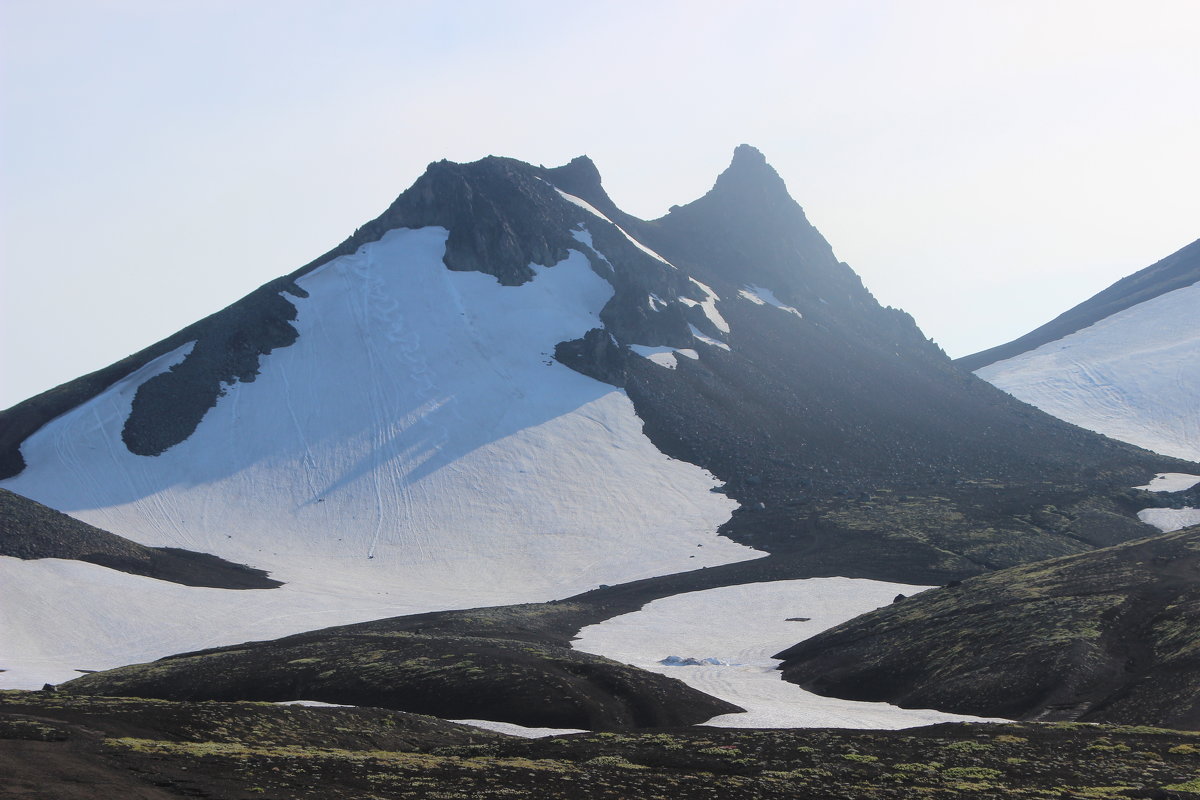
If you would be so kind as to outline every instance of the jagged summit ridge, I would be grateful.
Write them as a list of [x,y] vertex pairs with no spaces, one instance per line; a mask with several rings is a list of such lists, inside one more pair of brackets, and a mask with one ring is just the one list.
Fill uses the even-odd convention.
[[710,194],[719,194],[730,193],[735,199],[752,200],[756,194],[765,199],[778,199],[781,193],[787,195],[786,185],[775,169],[770,165],[762,152],[749,144],[741,144],[735,150],[730,165],[718,177]]

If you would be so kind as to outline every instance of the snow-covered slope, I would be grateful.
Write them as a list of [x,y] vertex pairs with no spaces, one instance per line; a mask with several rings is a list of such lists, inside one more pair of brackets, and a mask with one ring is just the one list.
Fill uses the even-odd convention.
[[1081,330],[1027,352],[976,370],[979,376],[1019,398],[1069,422],[1168,455],[1195,461],[1200,460],[1200,282],[1156,297],[1105,318]]
[[[269,591],[196,590],[118,574],[88,565],[1,559],[0,685],[35,685],[68,677],[74,668],[104,668],[186,650],[402,613],[562,597],[603,584],[752,558],[759,554],[714,534],[737,504],[711,490],[718,482],[701,468],[666,457],[650,443],[624,391],[569,370],[552,358],[555,345],[593,329],[612,289],[577,251],[521,286],[503,286],[486,273],[449,271],[442,262],[445,229],[395,230],[297,280],[309,297],[296,300],[298,341],[264,357],[255,381],[231,384],[191,437],[156,457],[135,456],[119,438],[136,388],[186,355],[187,346],[161,358],[39,430],[21,448],[29,468],[3,486],[141,543],[189,548],[267,569],[287,586]],[[53,586],[70,599],[35,603],[39,586]],[[86,643],[71,632],[89,631]]]

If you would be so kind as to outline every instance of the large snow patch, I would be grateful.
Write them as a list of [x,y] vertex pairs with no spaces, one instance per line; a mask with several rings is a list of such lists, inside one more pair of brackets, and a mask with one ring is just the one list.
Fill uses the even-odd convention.
[[[560,598],[595,586],[753,558],[760,554],[715,534],[737,504],[712,490],[719,481],[694,465],[668,458],[651,445],[625,392],[574,372],[552,359],[554,346],[599,325],[598,313],[613,292],[578,252],[519,287],[505,287],[487,274],[449,271],[442,262],[447,231],[433,227],[394,232],[299,279],[309,298],[297,300],[299,341],[265,356],[256,381],[231,385],[189,439],[156,457],[133,456],[119,439],[137,381],[127,381],[51,422],[21,448],[29,468],[3,486],[105,529],[148,545],[184,547],[269,570],[288,585],[276,590],[235,592],[189,588],[113,573],[100,567],[1,560],[0,607],[4,607],[0,670],[34,655],[47,669],[20,685],[59,680],[75,668],[105,668],[177,652],[403,613]],[[38,608],[68,594],[71,613],[54,616]],[[17,686],[12,673],[0,673],[0,686]]]
[[1200,283],[1167,293],[1110,316],[1086,328],[1028,352],[980,369],[976,374],[1014,396],[1068,422],[1171,456],[1200,462]]
[[1149,491],[1167,493],[1185,491],[1200,483],[1200,476],[1183,473],[1158,473],[1148,484],[1132,488]]
[[1138,512],[1137,516],[1143,522],[1157,528],[1162,532],[1167,533],[1200,524],[1200,508],[1185,507],[1180,509],[1162,508],[1149,508]]
[[[891,602],[897,593],[911,595],[928,587],[846,578],[816,578],[740,585],[681,594],[651,602],[640,610],[583,628],[573,646],[578,650],[603,656],[681,680],[699,690],[746,708],[747,712],[717,716],[704,724],[722,727],[830,727],[891,729],[978,718],[926,710],[903,709],[888,704],[849,701],[815,695],[783,680],[772,655],[822,631]],[[671,655],[694,659],[714,659],[724,663],[681,666],[660,663]]]

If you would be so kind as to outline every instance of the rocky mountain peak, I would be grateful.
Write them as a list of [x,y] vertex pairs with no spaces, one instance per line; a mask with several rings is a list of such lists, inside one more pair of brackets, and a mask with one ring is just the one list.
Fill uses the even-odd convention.
[[766,159],[762,152],[755,147],[746,143],[742,143],[735,148],[731,167],[741,164],[760,165],[767,165]]
[[553,177],[552,182],[568,191],[575,189],[572,193],[582,197],[584,192],[590,194],[597,191],[604,191],[601,187],[602,177],[594,162],[586,154],[574,158],[565,165],[547,170],[547,175]]
[[754,213],[767,212],[767,207],[783,202],[790,208],[798,208],[797,204],[788,194],[785,183],[773,167],[769,164],[761,151],[747,144],[741,144],[735,150],[730,165],[719,175],[712,190],[703,199],[713,200]]
[[641,230],[654,248],[689,265],[704,282],[730,290],[745,285],[766,286],[791,305],[817,317],[830,315],[844,321],[875,313],[879,307],[853,271],[836,258],[828,242],[807,219],[801,206],[791,197],[783,180],[758,149],[746,144],[736,147],[730,165],[719,175],[711,191],[687,205],[671,207],[670,213]]

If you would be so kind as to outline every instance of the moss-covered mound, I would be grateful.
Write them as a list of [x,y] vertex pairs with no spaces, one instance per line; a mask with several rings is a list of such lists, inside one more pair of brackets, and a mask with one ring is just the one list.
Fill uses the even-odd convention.
[[63,690],[76,694],[146,697],[180,700],[241,700],[280,701],[301,699],[393,709],[448,718],[492,719],[534,727],[603,729],[696,724],[714,716],[742,709],[687,687],[682,682],[558,645],[508,639],[405,631],[375,632],[360,626],[347,626],[275,640],[192,653],[88,675],[63,684]]
[[779,654],[785,679],[822,694],[967,713],[1026,719],[1073,719],[1159,725],[1200,730],[1200,528],[1193,528],[1096,551],[999,571],[909,598],[820,634]]

